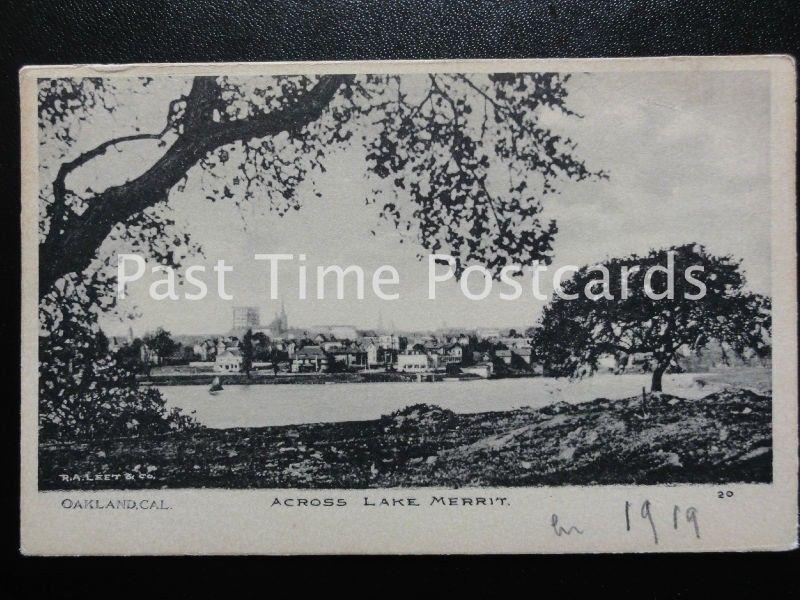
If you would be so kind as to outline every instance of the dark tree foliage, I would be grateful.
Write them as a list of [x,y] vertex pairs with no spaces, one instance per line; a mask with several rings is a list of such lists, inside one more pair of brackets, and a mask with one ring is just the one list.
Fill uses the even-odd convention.
[[[763,356],[769,353],[771,320],[769,299],[746,290],[739,262],[728,256],[711,256],[702,245],[685,245],[663,250],[654,250],[646,255],[611,259],[601,264],[608,270],[607,286],[603,284],[603,272],[593,267],[583,267],[561,286],[565,295],[579,295],[574,299],[556,297],[545,307],[540,326],[534,330],[535,346],[552,374],[562,376],[579,377],[596,372],[603,357],[613,356],[619,373],[634,365],[652,373],[652,391],[661,391],[662,375],[674,366],[683,352],[700,353],[713,339],[737,356]],[[674,253],[674,298],[653,299],[646,294],[645,273],[654,265],[667,266],[669,251]],[[651,294],[658,297],[668,291],[666,273],[657,270],[650,281]],[[702,272],[694,271],[690,275],[708,288],[704,297],[691,300],[701,289],[684,276],[686,269],[695,265],[703,268]],[[632,270],[635,265],[640,269],[624,277],[622,267]],[[623,279],[627,279],[627,299],[622,294]]]
[[[374,185],[364,203],[377,206],[378,215],[426,250],[455,255],[459,274],[469,262],[482,262],[496,274],[508,263],[549,262],[557,224],[542,219],[543,199],[556,191],[559,180],[605,177],[574,156],[575,144],[541,125],[543,110],[576,117],[566,106],[568,75],[549,73],[509,74],[350,75],[235,77],[200,76],[176,82],[185,88],[163,105],[164,123],[144,132],[137,124],[93,144],[82,143],[82,132],[90,130],[96,114],[118,114],[122,105],[152,105],[152,78],[97,78],[40,80],[38,99],[41,160],[39,278],[40,318],[42,327],[41,370],[47,373],[79,363],[88,374],[97,364],[118,364],[108,354],[91,356],[75,348],[75,356],[67,361],[57,337],[80,326],[89,338],[98,335],[97,315],[115,310],[115,253],[123,249],[146,255],[163,265],[179,267],[186,257],[201,251],[170,216],[169,199],[199,177],[202,194],[192,200],[259,204],[281,215],[301,207],[303,196],[323,194],[315,188],[315,173],[324,172],[329,155],[359,147]],[[100,173],[102,157],[144,144],[154,149],[153,161],[123,181],[83,188],[75,183],[83,172]],[[44,392],[43,419],[63,423],[65,419],[53,417],[67,400],[55,384]],[[125,374],[126,392],[146,403],[156,391],[139,390]],[[69,385],[70,371],[64,371],[59,385]],[[110,419],[119,413],[117,405],[107,411]],[[94,402],[98,411],[109,402]]]
[[167,409],[165,400],[158,390],[141,388],[136,383],[134,371],[109,351],[107,340],[96,330],[79,320],[67,320],[58,329],[39,339],[40,368],[39,373],[39,434],[41,442],[57,442],[101,438],[162,434],[197,426],[192,418],[182,414],[176,409]]
[[42,303],[40,313],[41,332],[38,351],[39,367],[39,438],[42,443],[100,438],[160,434],[197,427],[195,420],[175,410],[167,409],[165,400],[157,389],[139,387],[135,377],[136,372],[149,367],[142,365],[138,355],[143,342],[139,340],[120,351],[112,352],[97,323],[96,305],[92,304],[91,286],[75,284],[74,280],[65,280],[58,292]]
[[254,353],[253,332],[249,328],[243,337],[241,347],[242,365],[242,369],[249,377],[253,364]]
[[130,344],[126,344],[116,350],[114,357],[119,365],[126,370],[136,374],[147,373],[148,365],[144,364],[141,358],[142,352],[142,347],[144,343],[142,339],[136,338]]
[[254,361],[266,362],[270,360],[273,352],[269,339],[264,333],[259,331],[252,334],[253,356]]
[[157,354],[160,358],[166,358],[170,356],[178,349],[179,345],[171,338],[171,333],[163,328],[159,327],[153,332],[145,335],[143,340],[146,346]]
[[[247,77],[194,77],[186,93],[164,106],[165,122],[159,130],[145,133],[134,129],[77,154],[73,153],[75,123],[85,121],[94,110],[116,110],[115,87],[104,79],[42,80],[39,91],[40,129],[65,147],[51,185],[42,189],[40,296],[49,295],[59,278],[82,275],[93,263],[103,242],[111,236],[149,246],[167,245],[156,251],[164,262],[174,261],[173,248],[190,243],[159,210],[173,191],[182,189],[192,168],[198,165],[210,178],[206,196],[212,201],[264,201],[278,213],[301,207],[298,185],[306,181],[313,185],[312,173],[325,171],[325,160],[333,152],[359,144],[366,150],[368,172],[377,178],[374,193],[365,201],[379,204],[380,215],[405,232],[412,232],[424,249],[453,253],[459,270],[468,262],[481,262],[497,273],[507,263],[529,264],[535,260],[548,261],[557,224],[540,219],[543,197],[555,192],[558,179],[585,179],[596,175],[573,155],[575,144],[539,124],[542,109],[574,115],[566,106],[568,76],[551,73],[520,74],[348,75]],[[156,140],[163,153],[143,174],[101,190],[75,190],[69,186],[69,176],[113,149],[122,152],[127,144]],[[141,94],[145,94],[150,79],[141,79]]]

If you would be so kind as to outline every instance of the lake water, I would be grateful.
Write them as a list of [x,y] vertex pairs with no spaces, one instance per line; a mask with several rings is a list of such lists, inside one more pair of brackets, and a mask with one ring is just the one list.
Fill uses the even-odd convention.
[[[540,407],[557,401],[580,402],[602,397],[619,398],[640,394],[643,386],[649,388],[650,376],[642,374],[630,374],[622,376],[600,375],[577,381],[548,378],[532,378],[429,383],[348,383],[324,385],[307,384],[228,386],[216,395],[211,395],[206,386],[166,386],[161,389],[167,399],[168,406],[176,406],[194,415],[204,425],[214,428],[249,427],[374,419],[412,404],[423,403],[434,404],[458,413],[468,413],[515,409],[523,406]],[[719,389],[715,375],[691,374],[666,375],[663,383],[664,391],[686,398],[699,398]],[[712,381],[701,386],[697,380]]]

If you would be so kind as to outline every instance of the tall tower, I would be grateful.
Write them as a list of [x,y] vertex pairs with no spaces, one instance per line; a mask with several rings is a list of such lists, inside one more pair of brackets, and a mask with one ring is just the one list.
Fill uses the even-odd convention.
[[252,328],[258,328],[260,325],[260,315],[257,307],[247,306],[238,306],[233,308],[233,317],[232,330],[246,330]]
[[269,329],[272,331],[273,335],[281,335],[288,330],[288,320],[283,299],[281,301],[280,310],[276,312],[275,316],[269,324]]
[[281,307],[279,317],[279,321],[281,332],[282,333],[288,330],[288,318],[286,313],[285,306],[283,298],[281,300]]

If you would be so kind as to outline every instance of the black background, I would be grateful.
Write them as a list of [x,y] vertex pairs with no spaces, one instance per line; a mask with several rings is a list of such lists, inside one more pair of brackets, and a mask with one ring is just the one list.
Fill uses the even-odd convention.
[[17,70],[27,64],[304,60],[630,56],[786,53],[796,55],[800,17],[797,1],[610,1],[596,0],[508,1],[420,0],[372,2],[353,0],[258,2],[121,0],[0,2],[0,97],[0,171],[3,177],[2,219],[7,226],[0,283],[3,287],[0,337],[6,350],[0,371],[5,390],[0,433],[5,444],[1,487],[7,506],[6,563],[14,572],[12,580],[0,579],[0,585],[14,597],[37,594],[47,597],[77,597],[90,590],[109,596],[189,597],[217,586],[220,598],[299,596],[306,585],[319,586],[319,594],[358,593],[384,596],[405,587],[416,596],[429,592],[433,582],[444,586],[443,594],[481,590],[494,597],[506,592],[524,598],[620,594],[646,598],[744,595],[764,598],[798,591],[798,553],[688,556],[512,557],[462,557],[277,559],[273,558],[203,559],[170,558],[26,559],[18,555],[19,331],[19,118]]

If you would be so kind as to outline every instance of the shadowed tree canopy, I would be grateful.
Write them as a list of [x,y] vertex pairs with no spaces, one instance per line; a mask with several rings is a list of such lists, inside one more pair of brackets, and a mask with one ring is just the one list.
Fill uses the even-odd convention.
[[154,332],[146,334],[143,339],[144,342],[149,349],[157,353],[160,358],[166,358],[173,354],[178,348],[178,344],[173,340],[169,331],[159,327]]
[[[769,299],[746,290],[739,262],[730,257],[710,255],[702,245],[685,245],[654,251],[646,255],[611,259],[599,265],[582,268],[561,285],[564,297],[556,296],[544,310],[540,326],[535,331],[535,345],[544,358],[551,373],[562,376],[579,377],[596,372],[604,357],[614,357],[617,373],[634,366],[652,373],[652,391],[662,391],[662,376],[671,367],[677,367],[677,358],[690,352],[699,353],[712,341],[719,342],[724,349],[739,356],[764,355],[769,352],[771,320]],[[674,291],[669,295],[667,267],[673,261]],[[657,266],[663,267],[648,277],[648,270]],[[702,267],[690,272],[688,278],[684,275],[689,267]]]
[[[111,259],[100,251],[108,240],[123,240],[167,265],[181,261],[177,248],[191,243],[162,210],[172,193],[181,191],[198,169],[209,178],[202,191],[213,201],[264,202],[280,215],[301,205],[299,186],[325,170],[326,159],[334,152],[360,144],[366,153],[366,173],[375,184],[365,204],[375,204],[381,217],[412,237],[426,250],[453,254],[459,272],[470,262],[481,262],[497,275],[504,264],[549,261],[557,224],[541,218],[542,199],[555,191],[558,180],[603,177],[574,156],[575,143],[541,125],[543,110],[576,117],[566,105],[568,75],[541,73],[471,75],[444,74],[226,77],[199,76],[186,81],[186,90],[163,105],[164,125],[152,131],[118,131],[96,146],[75,151],[83,127],[90,127],[95,111],[115,112],[132,94],[117,94],[114,78],[55,79],[39,81],[40,142],[64,148],[50,182],[44,182],[40,194],[40,298],[65,294],[71,286],[83,285],[90,302],[98,304],[114,277],[100,274]],[[139,142],[157,143],[159,155],[137,175],[102,189],[76,189],[72,178],[111,151],[122,153]],[[146,103],[152,78],[136,79],[136,102]]]
[[241,370],[245,372],[249,376],[253,366],[254,352],[254,346],[253,342],[254,336],[252,330],[248,329],[243,337],[241,345],[241,351],[242,363]]

